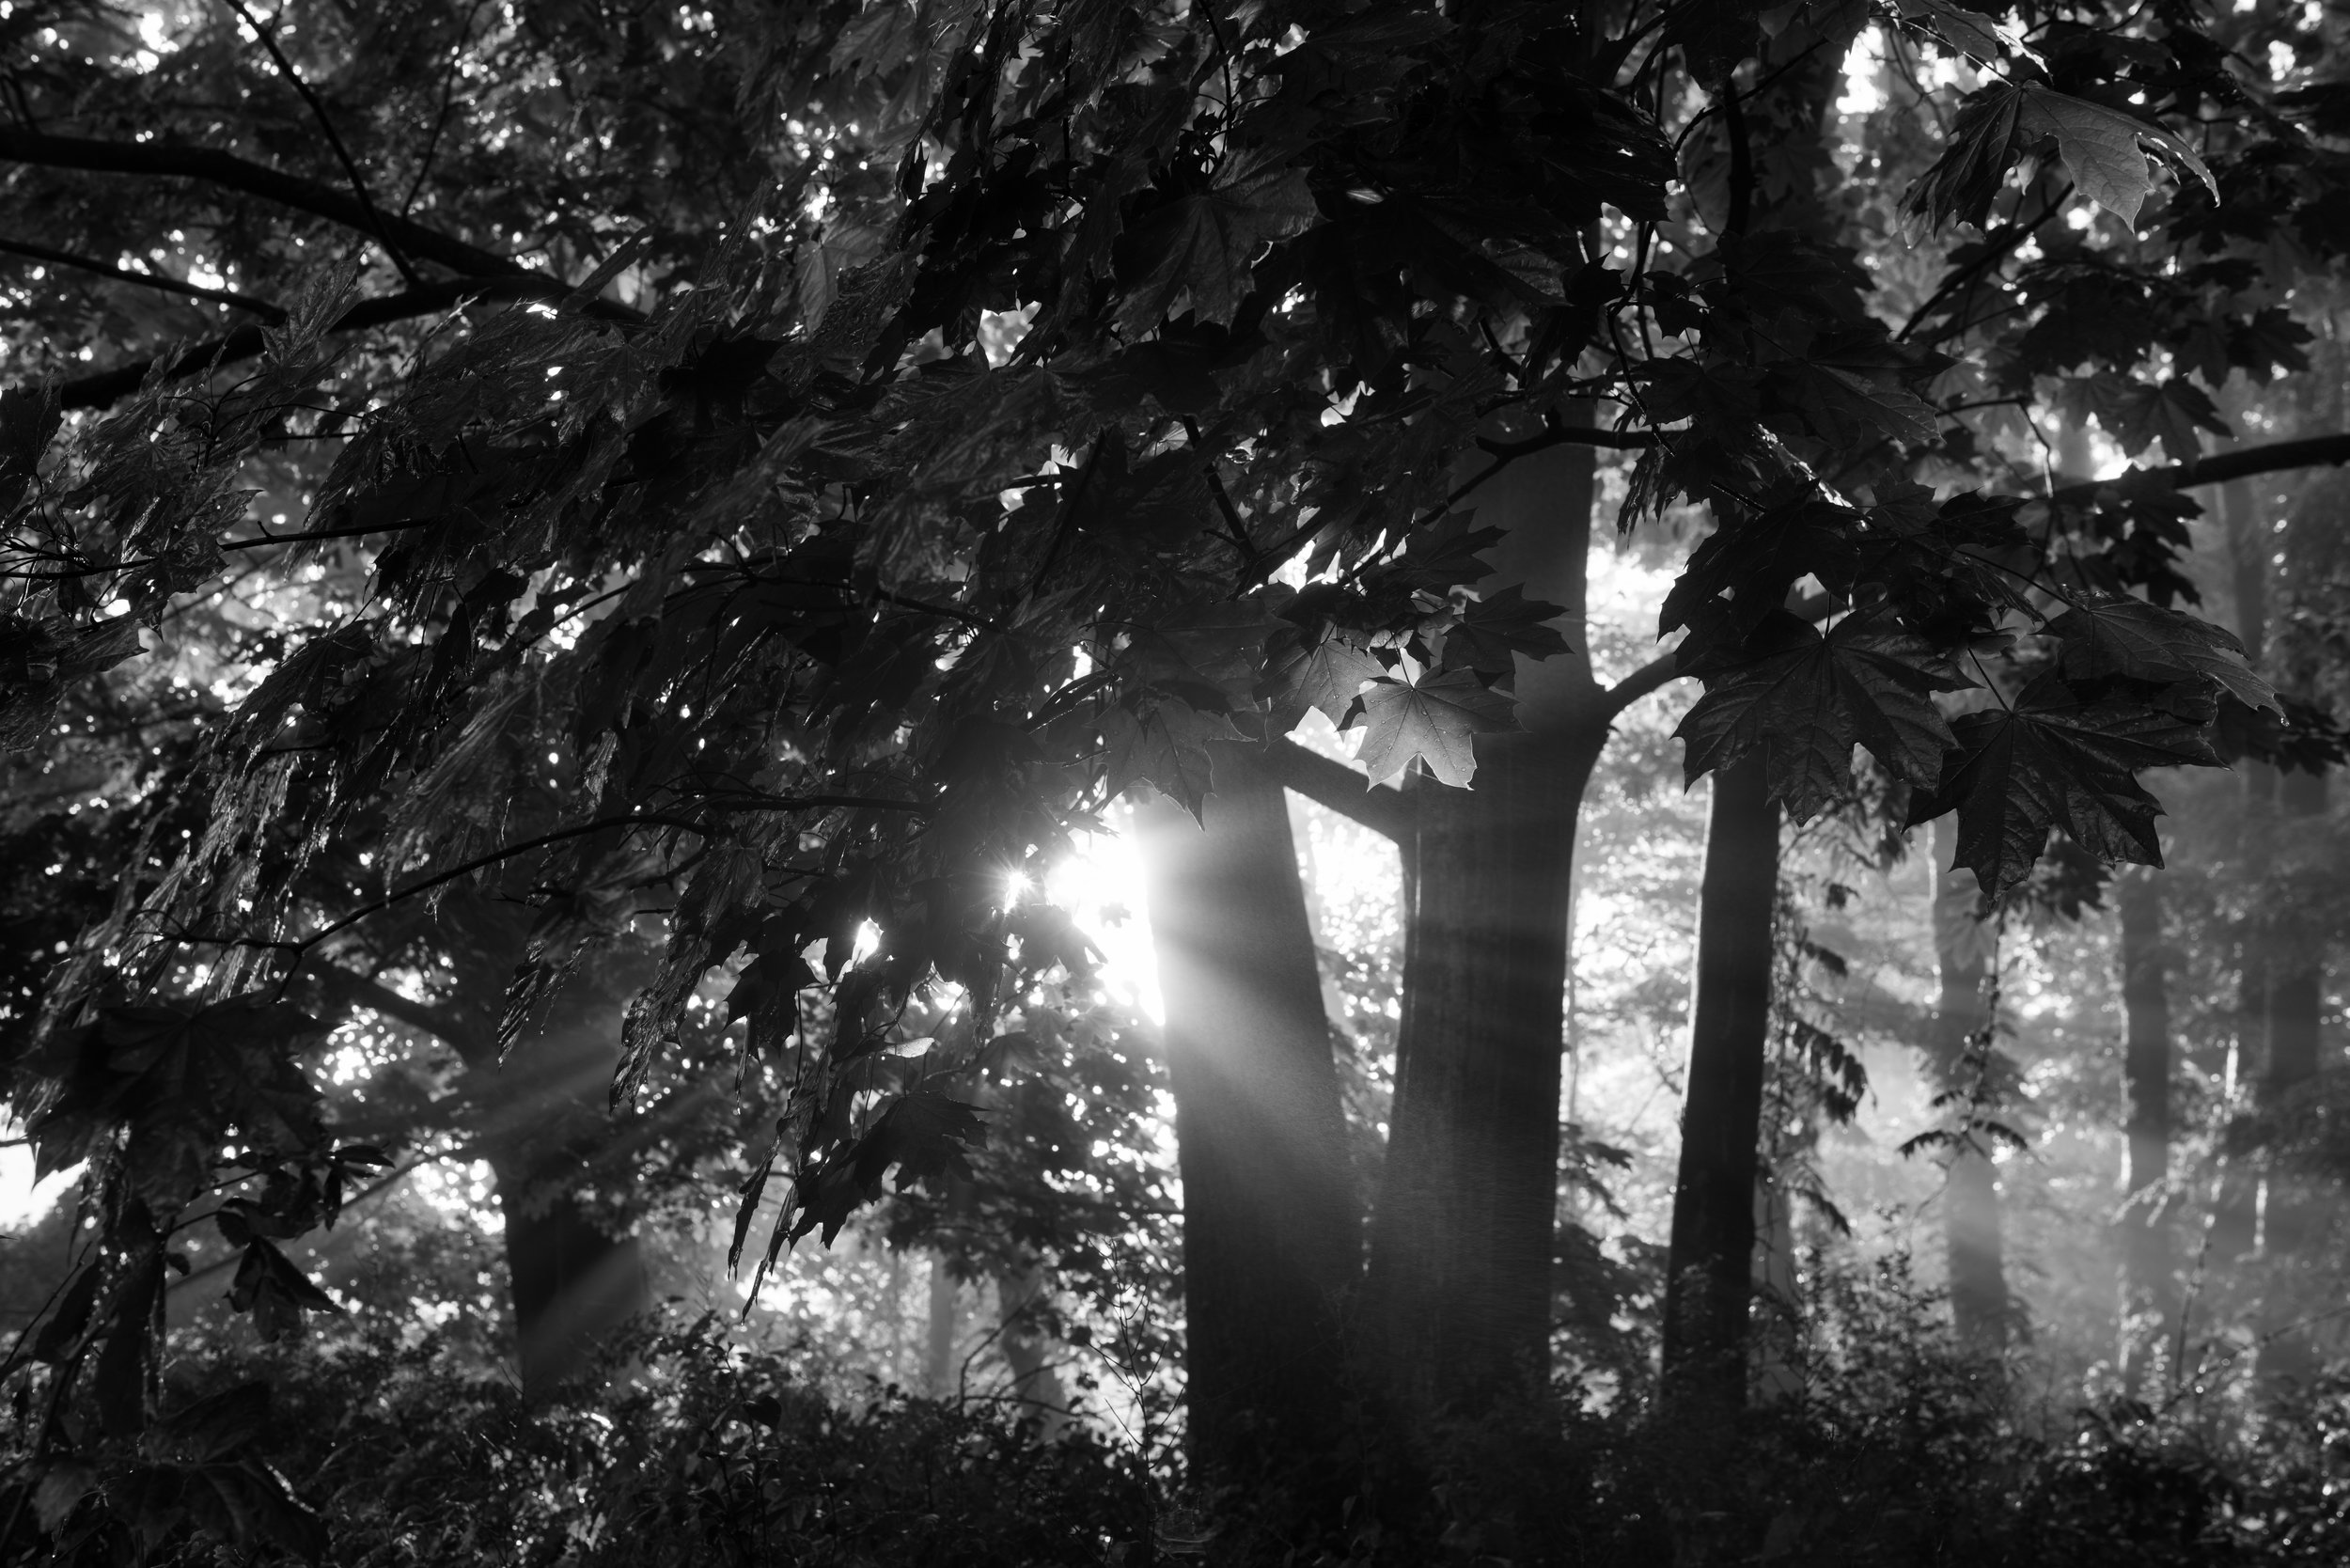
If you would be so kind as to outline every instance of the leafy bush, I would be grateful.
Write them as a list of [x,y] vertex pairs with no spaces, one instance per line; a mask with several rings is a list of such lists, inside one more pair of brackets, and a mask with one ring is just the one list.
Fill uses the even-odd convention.
[[[734,1346],[707,1321],[643,1334],[603,1391],[528,1408],[507,1380],[472,1372],[431,1344],[403,1349],[383,1337],[352,1337],[290,1353],[225,1354],[185,1371],[165,1405],[176,1410],[136,1448],[97,1446],[28,1475],[21,1466],[0,1512],[28,1504],[5,1560],[188,1565],[311,1557],[348,1568],[480,1563],[532,1568],[741,1563],[964,1565],[1096,1563],[1152,1535],[1151,1487],[1126,1453],[1081,1431],[1045,1441],[1036,1427],[877,1388],[862,1405],[834,1404],[809,1391],[792,1355]],[[22,1457],[30,1433],[20,1419],[10,1445]]]
[[1813,1301],[1797,1394],[1756,1407],[1737,1425],[1686,1421],[1628,1401],[1596,1409],[1570,1386],[1473,1423],[1437,1423],[1399,1446],[1365,1413],[1346,1482],[1306,1511],[1273,1480],[1198,1497],[1174,1472],[1080,1424],[1053,1436],[992,1406],[919,1400],[879,1385],[858,1401],[825,1397],[811,1352],[746,1347],[711,1319],[648,1328],[616,1351],[606,1382],[535,1407],[457,1341],[404,1346],[382,1333],[347,1330],[293,1349],[206,1347],[176,1370],[162,1420],[134,1444],[100,1438],[72,1410],[58,1412],[50,1458],[28,1462],[41,1402],[18,1401],[0,1514],[15,1521],[0,1561],[181,1567],[311,1559],[348,1568],[617,1568],[785,1563],[821,1568],[979,1568],[1201,1562],[1237,1567],[1654,1568],[1661,1563],[1785,1562],[1836,1568],[2291,1568],[2350,1561],[2350,1378],[2315,1384],[2291,1403],[2254,1413],[2115,1401],[2097,1408],[2049,1408],[2030,1399],[2014,1369],[1959,1355],[1904,1269],[1830,1273]]

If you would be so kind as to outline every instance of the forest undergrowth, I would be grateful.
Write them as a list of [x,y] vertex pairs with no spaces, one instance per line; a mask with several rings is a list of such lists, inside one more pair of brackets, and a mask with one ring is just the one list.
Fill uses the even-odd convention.
[[[1730,1422],[1673,1419],[1641,1389],[1603,1402],[1570,1381],[1475,1421],[1418,1431],[1404,1452],[1359,1443],[1318,1473],[1269,1475],[1205,1496],[1186,1484],[1179,1428],[1082,1419],[1055,1431],[999,1401],[927,1399],[878,1382],[844,1398],[804,1347],[749,1347],[713,1314],[647,1321],[564,1398],[532,1403],[462,1340],[327,1325],[303,1342],[275,1346],[220,1336],[174,1365],[161,1423],[97,1466],[51,1472],[21,1497],[8,1560],[144,1562],[161,1567],[309,1560],[356,1567],[513,1564],[520,1568],[788,1564],[818,1568],[1198,1563],[1343,1568],[1389,1563],[1621,1565],[1776,1562],[1836,1565],[2333,1565],[2350,1558],[2350,1374],[2332,1371],[2261,1405],[2223,1376],[2147,1399],[2064,1400],[2026,1351],[1998,1363],[1957,1352],[1929,1294],[1891,1259],[1828,1274],[1784,1391]],[[19,1405],[6,1426],[6,1461],[23,1458],[37,1413]],[[276,1473],[290,1499],[236,1482],[258,1465]],[[1320,1513],[1325,1528],[1303,1540],[1284,1522]]]

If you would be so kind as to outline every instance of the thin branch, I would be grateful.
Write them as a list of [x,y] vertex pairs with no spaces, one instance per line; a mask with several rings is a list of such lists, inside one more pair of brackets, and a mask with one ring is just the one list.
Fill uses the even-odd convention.
[[[1678,649],[1665,651],[1635,669],[1601,694],[1602,712],[1611,720],[1639,699],[1660,689],[1681,675]],[[1841,603],[1832,595],[1823,592],[1796,598],[1792,595],[1786,607],[1789,612],[1816,625],[1838,612]]]
[[[2350,462],[2350,433],[2339,433],[2239,448],[2189,463],[2132,471],[2163,477],[2177,490],[2301,467],[2339,465]],[[2043,499],[2060,504],[2080,504],[2093,499],[2098,489],[2132,477],[2126,473],[2112,479],[2079,482],[2056,489]]]
[[1917,307],[1895,337],[1896,341],[1906,341],[1933,311],[1962,288],[1969,286],[1987,269],[1996,267],[2061,210],[2074,186],[2069,183],[2054,196],[2041,213],[2029,224],[2019,227],[2011,226],[2006,233],[1990,236],[1983,254],[1952,272],[1926,301]]
[[433,525],[444,519],[431,518],[400,523],[279,535],[265,534],[254,539],[221,541],[218,547],[224,552],[255,549],[274,545],[295,545],[319,541],[400,532]]
[[[539,274],[509,274],[495,277],[448,280],[357,302],[327,330],[338,332],[358,331],[446,310],[471,299],[556,302],[569,298],[571,290],[560,281]],[[62,384],[56,390],[62,407],[69,410],[100,410],[136,391],[158,368],[159,355]],[[258,356],[266,345],[258,326],[247,326],[172,354],[159,368],[164,379],[179,379]],[[603,301],[588,301],[583,307],[588,314],[632,323],[643,320],[637,312]]]
[[413,258],[434,262],[469,276],[500,277],[517,274],[541,276],[519,262],[410,219],[377,213],[349,193],[213,149],[164,143],[122,143],[49,134],[19,126],[0,127],[0,160],[42,166],[126,175],[187,179],[260,197],[366,233],[387,236]]
[[1660,689],[1680,675],[1677,651],[1668,651],[1646,663],[1605,690],[1601,697],[1605,714],[1611,719],[1643,698]]
[[1659,444],[1655,431],[1644,430],[1608,430],[1590,427],[1561,425],[1516,442],[1480,437],[1475,444],[1482,450],[1497,458],[1506,459],[1528,456],[1557,446],[1567,445],[1627,450],[1645,450]]
[[1228,525],[1230,541],[1241,553],[1244,566],[1252,568],[1257,564],[1259,554],[1241,516],[1226,489],[1216,466],[1214,454],[1205,451],[1198,424],[1191,416],[1183,416],[1181,420],[1191,448],[1201,455],[1203,474],[1212,495]]
[[55,265],[71,268],[169,293],[244,309],[275,324],[286,320],[284,311],[271,303],[233,291],[205,288],[164,274],[117,266],[92,258],[18,240],[0,238],[0,253],[15,255]]
[[403,280],[413,288],[423,282],[411,261],[385,228],[384,215],[375,203],[355,163],[326,111],[325,106],[280,48],[273,32],[266,30],[241,0],[223,0],[251,30],[289,83],[308,106],[346,174],[353,193],[368,220],[368,227],[382,245]]
[[1399,790],[1371,785],[1365,776],[1348,765],[1310,750],[1287,738],[1277,738],[1254,757],[1279,784],[1398,843],[1407,842],[1413,834],[1414,813],[1408,798]]
[[[425,1166],[475,1156],[479,1151],[476,1145],[460,1145],[452,1149],[420,1156],[394,1169],[342,1201],[337,1218],[387,1191]],[[240,1247],[165,1284],[166,1298],[242,1264],[245,1250]],[[209,1212],[198,1219],[212,1217]]]
[[[194,945],[213,945],[274,950],[296,955],[295,965],[281,983],[281,989],[298,978],[301,959],[321,943],[393,906],[472,874],[536,851],[614,827],[666,826],[702,835],[711,833],[712,823],[658,812],[642,812],[593,820],[555,830],[485,854],[387,893],[304,937],[276,939],[182,932],[169,933],[172,940]],[[830,793],[786,796],[745,792],[730,797],[700,797],[685,805],[719,812],[749,812],[870,808],[926,814],[930,808],[918,803],[880,797]]]
[[453,89],[467,40],[484,0],[476,0],[462,24],[443,75],[440,103],[431,131],[400,209],[400,215],[405,217],[420,193],[432,165],[453,104]]
[[411,999],[381,982],[336,964],[327,963],[311,971],[331,996],[344,1006],[361,1006],[443,1041],[468,1059],[490,1055],[491,1043],[461,1019],[446,1010]]

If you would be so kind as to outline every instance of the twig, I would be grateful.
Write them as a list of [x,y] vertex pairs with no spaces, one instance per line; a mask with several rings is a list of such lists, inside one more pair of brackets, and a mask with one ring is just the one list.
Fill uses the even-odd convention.
[[0,252],[89,273],[178,295],[226,305],[251,312],[275,324],[283,321],[287,316],[281,308],[266,301],[229,290],[209,289],[161,274],[119,267],[99,259],[24,241],[0,238]]
[[411,261],[393,240],[352,155],[335,127],[322,103],[280,48],[273,32],[265,29],[241,0],[223,0],[252,31],[293,89],[309,107],[341,165],[375,235],[403,280],[413,288],[423,282]]

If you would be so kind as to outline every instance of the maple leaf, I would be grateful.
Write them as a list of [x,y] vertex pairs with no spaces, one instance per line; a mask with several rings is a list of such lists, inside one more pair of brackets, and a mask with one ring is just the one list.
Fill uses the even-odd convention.
[[[2264,384],[2283,371],[2309,369],[2310,361],[2299,346],[2311,340],[2312,334],[2281,307],[2269,306],[2228,326],[2225,355],[2229,364],[2243,368],[2252,381]],[[2226,380],[2224,371],[2210,379],[2213,385],[2220,385]]]
[[6,515],[23,496],[35,478],[41,455],[62,423],[62,413],[52,389],[17,387],[0,391],[0,515]]
[[1782,645],[1778,651],[1713,682],[1674,733],[1685,744],[1684,773],[1688,783],[1761,747],[1773,792],[1799,824],[1849,793],[1853,747],[1862,745],[1891,773],[1919,790],[1932,790],[1939,779],[1943,759],[1956,739],[1928,694],[1970,686],[1925,640],[1880,618],[1850,616],[1825,635],[1783,610],[1760,635]]
[[1958,811],[1957,863],[1967,867],[1994,898],[2029,876],[2053,827],[2060,827],[2082,848],[2102,860],[2163,865],[2154,821],[2161,807],[2135,779],[2135,771],[2152,766],[2219,764],[2203,726],[2143,704],[2082,700],[2054,670],[2032,681],[2009,707],[1963,716],[1953,727],[1964,756],[1934,790],[1912,798],[1911,825]]
[[1107,763],[1105,779],[1108,794],[1116,795],[1139,779],[1179,802],[1198,820],[1203,821],[1204,800],[1213,788],[1213,767],[1206,746],[1211,740],[1241,738],[1229,718],[1201,713],[1180,698],[1165,698],[1142,716],[1118,706],[1105,711],[1102,723]]
[[1761,399],[1754,373],[1741,367],[1702,363],[1686,356],[1648,361],[1635,368],[1644,384],[1642,401],[1648,418],[1662,425],[1691,418],[1700,426],[1736,426],[1752,421],[1761,412]]
[[850,1150],[802,1175],[796,1183],[795,1200],[798,1210],[788,1233],[793,1242],[819,1229],[825,1246],[830,1246],[855,1208],[880,1198],[889,1169],[897,1168],[899,1190],[906,1190],[930,1178],[970,1173],[963,1147],[982,1142],[986,1132],[977,1107],[932,1090],[916,1089],[891,1103]]
[[1564,606],[1526,598],[1521,585],[1512,585],[1482,599],[1471,601],[1462,609],[1459,619],[1445,635],[1444,657],[1448,666],[1468,668],[1506,676],[1513,671],[1516,654],[1538,660],[1571,651],[1568,641],[1551,622],[1566,613]]
[[1982,63],[1991,64],[2000,59],[2004,47],[1996,21],[1982,13],[1948,4],[1943,0],[1898,0],[1898,8],[1904,19],[1928,21],[1949,45]]
[[1118,316],[1120,330],[1132,334],[1148,330],[1186,302],[1196,320],[1229,324],[1252,284],[1251,262],[1265,245],[1301,234],[1320,218],[1303,169],[1244,154],[1227,163],[1207,190],[1182,197],[1146,217],[1120,242],[1119,251],[1140,274]]
[[1775,368],[1764,379],[1764,390],[1774,403],[1798,415],[1811,431],[1837,449],[1856,449],[1879,435],[1908,443],[1931,443],[1939,429],[1937,411],[1917,395],[1897,386],[1881,386],[1837,366],[1810,362],[1795,362]]
[[1482,552],[1495,546],[1505,536],[1498,527],[1474,525],[1474,509],[1465,509],[1448,513],[1434,527],[1416,531],[1407,543],[1403,557],[1383,573],[1402,583],[1440,593],[1459,585],[1475,582],[1492,572],[1491,565],[1480,558]]
[[1672,7],[1666,12],[1663,43],[1681,46],[1691,75],[1708,87],[1720,82],[1754,49],[1758,36],[1757,8],[1739,0],[1695,0],[1691,3]]
[[1385,678],[1365,689],[1360,698],[1369,727],[1356,760],[1366,767],[1371,784],[1382,783],[1402,772],[1415,759],[1424,759],[1433,774],[1445,784],[1466,788],[1475,771],[1473,736],[1516,728],[1511,699],[1486,689],[1472,670],[1455,669],[1416,681]]
[[2019,88],[1998,81],[1968,95],[1951,127],[1943,151],[1903,196],[1899,210],[1904,228],[1913,236],[1953,221],[1982,227],[2012,160],[2022,100]]
[[2198,177],[2217,200],[2217,182],[2198,154],[2174,133],[2115,109],[2029,83],[2021,87],[2015,125],[2026,136],[2052,135],[2079,192],[2109,210],[2134,229],[2142,203],[2154,185],[2147,155],[2149,149]]
[[1834,591],[1849,586],[1857,556],[1852,533],[1859,515],[1850,508],[1808,498],[1750,516],[1727,517],[1691,554],[1682,577],[1669,588],[1659,614],[1660,637],[1686,624],[1694,629],[1681,650],[1683,672],[1700,673],[1700,660],[1725,643],[1740,640],[1780,608],[1791,587],[1805,574],[1815,574]]
[[1335,725],[1344,726],[1364,683],[1385,678],[1388,671],[1370,652],[1340,635],[1329,635],[1310,649],[1294,649],[1275,664],[1263,692],[1272,706],[1275,728],[1283,734],[1293,729],[1308,708],[1321,710]]
[[2243,645],[2228,630],[2134,597],[2112,596],[2079,604],[2049,622],[2044,631],[2063,641],[2061,667],[2067,677],[2087,681],[2114,675],[2166,686],[2186,682],[2228,695],[2249,708],[2267,710],[2281,718],[2284,711],[2274,689],[2250,669]]
[[2157,439],[2174,461],[2192,463],[2201,457],[2201,430],[2225,436],[2232,433],[2204,391],[2180,377],[2170,377],[2157,386],[2131,379],[2101,375],[2091,379],[2087,394],[2099,420],[2115,438],[2126,456],[2136,458]]

